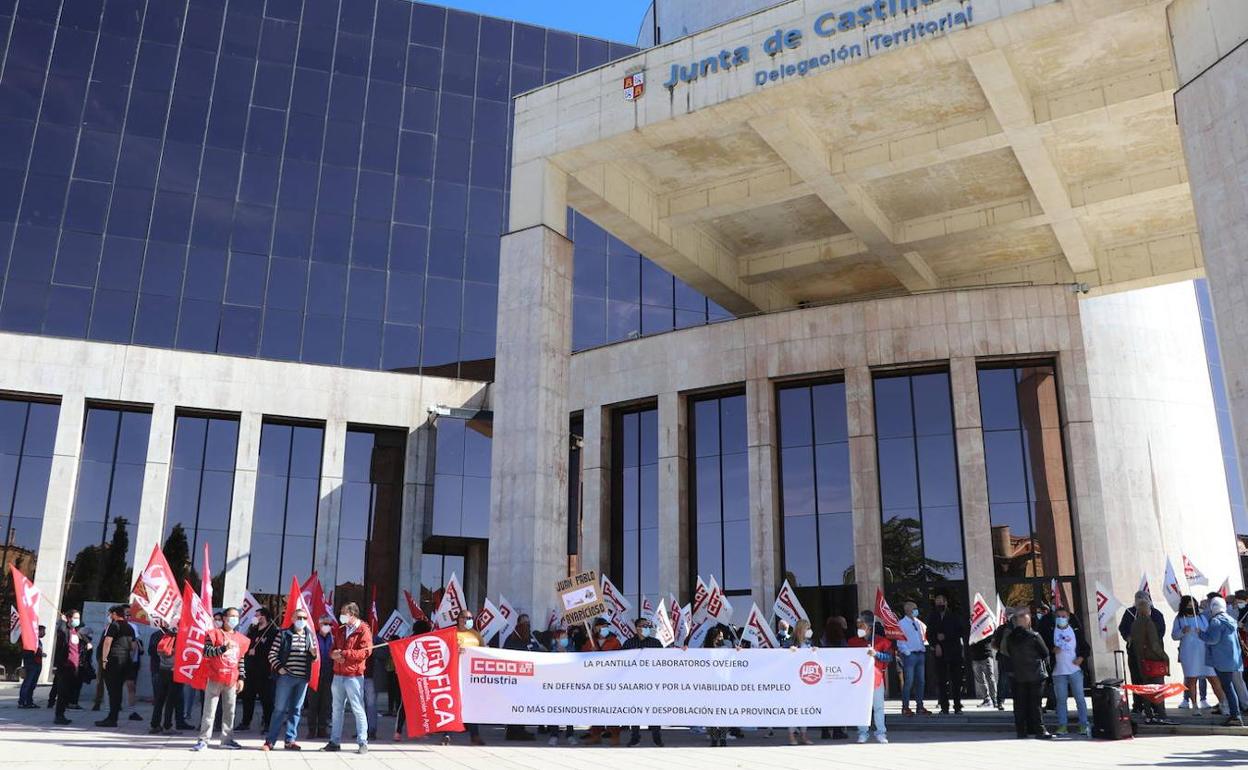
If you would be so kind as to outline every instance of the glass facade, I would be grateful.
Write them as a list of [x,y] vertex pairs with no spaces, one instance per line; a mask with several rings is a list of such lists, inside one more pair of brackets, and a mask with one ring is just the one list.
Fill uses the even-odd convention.
[[[707,582],[713,575],[726,594],[749,594],[751,586],[749,507],[749,482],[744,393],[699,399],[690,403],[692,413],[689,425],[690,477],[689,481],[691,522],[690,535],[691,573],[686,580],[691,587],[696,576],[701,575]],[[654,569],[657,562],[646,562],[647,568]]]
[[138,522],[152,414],[110,406],[92,406],[87,407],[75,499],[71,517],[62,608],[81,608],[83,601],[125,602],[129,596],[135,552],[134,529]]
[[489,537],[490,485],[491,467],[491,438],[481,431],[487,427],[471,421],[440,416],[437,420],[435,484],[434,489],[432,537],[485,539]]
[[320,481],[324,434],[324,427],[267,421],[262,425],[247,586],[262,604],[285,598],[293,576],[303,582],[312,572],[320,493]]
[[232,504],[238,440],[239,422],[237,418],[180,414],[175,419],[174,440],[162,544],[162,549],[180,585],[183,579],[189,579],[193,585],[199,586],[205,544],[209,549],[214,596],[222,596]]
[[1057,578],[1063,606],[1077,607],[1077,575],[1055,367],[1050,362],[1031,365],[980,369],[978,378],[996,583],[999,596],[1011,607],[1041,599],[1053,602],[1051,580]]
[[431,617],[441,600],[446,584],[453,575],[458,576],[462,585],[466,574],[464,553],[447,549],[446,552],[424,552],[421,557],[420,588],[419,600],[422,610]]
[[611,561],[611,579],[636,608],[640,608],[642,596],[656,593],[658,569],[658,408],[650,407],[637,410],[615,412],[613,416],[612,442]]
[[337,604],[353,601],[366,608],[375,590],[380,619],[384,621],[397,604],[403,483],[407,431],[399,429],[353,428],[346,433],[340,524],[337,548],[337,585],[333,593]]
[[[362,368],[492,379],[496,316],[499,237],[506,229],[512,96],[634,51],[628,46],[403,0],[0,0],[0,330]],[[582,286],[599,283],[612,306],[585,304],[579,322],[596,330],[579,336],[587,344],[694,322],[703,303],[630,254],[610,269],[632,274],[620,284],[582,278]]]
[[882,545],[885,579],[891,605],[900,606],[900,600],[913,599],[923,602],[934,587],[952,583],[950,590],[963,598],[962,607],[966,607],[962,524],[949,373],[943,371],[908,374],[889,374],[878,376],[873,383],[882,526]]

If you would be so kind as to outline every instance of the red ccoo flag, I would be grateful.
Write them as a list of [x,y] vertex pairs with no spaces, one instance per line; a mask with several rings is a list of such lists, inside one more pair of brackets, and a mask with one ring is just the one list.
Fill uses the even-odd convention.
[[906,634],[901,630],[898,618],[888,605],[881,588],[877,588],[875,607],[875,613],[877,617],[884,625],[886,637],[893,640],[904,639]]

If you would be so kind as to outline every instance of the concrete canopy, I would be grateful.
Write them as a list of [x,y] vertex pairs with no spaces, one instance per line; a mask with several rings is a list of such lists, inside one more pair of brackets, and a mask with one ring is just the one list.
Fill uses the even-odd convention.
[[[819,302],[979,285],[1087,283],[1096,293],[1197,277],[1204,271],[1173,102],[1176,79],[1168,42],[1165,0],[882,0],[873,4],[847,0],[794,0],[517,97],[510,223],[515,230],[542,222],[556,229],[564,201],[729,310],[741,313]],[[644,72],[645,94],[625,100],[624,77]]]

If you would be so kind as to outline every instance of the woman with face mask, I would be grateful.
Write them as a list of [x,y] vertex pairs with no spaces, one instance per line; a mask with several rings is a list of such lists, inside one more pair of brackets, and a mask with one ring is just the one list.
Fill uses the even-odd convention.
[[[813,638],[814,634],[810,622],[801,618],[795,626],[790,649],[794,651],[803,648],[814,648]],[[794,745],[811,745],[812,741],[807,737],[807,727],[790,727],[788,731],[789,735],[789,744]]]
[[[594,620],[586,641],[581,652],[607,652],[621,649],[621,644],[611,630],[611,626],[606,619],[599,617]],[[583,741],[584,745],[598,745],[602,743],[604,733],[608,734],[611,746],[619,746],[619,727],[592,726],[587,738]]]
[[[887,638],[882,627],[877,627],[874,612],[864,611],[858,617],[855,635],[847,640],[846,646],[852,648],[867,648],[874,664],[872,716],[875,727],[877,743],[888,743],[884,706],[884,681],[888,665],[893,659],[893,642]],[[857,743],[867,743],[870,725],[858,726]]]
[[[1180,709],[1193,709],[1193,716],[1201,716],[1198,696],[1199,682],[1207,675],[1206,646],[1199,636],[1200,632],[1208,629],[1208,619],[1193,596],[1182,596],[1178,612],[1172,624],[1171,638],[1179,643],[1179,660],[1182,668],[1186,690]],[[1217,698],[1222,702],[1222,695]]]

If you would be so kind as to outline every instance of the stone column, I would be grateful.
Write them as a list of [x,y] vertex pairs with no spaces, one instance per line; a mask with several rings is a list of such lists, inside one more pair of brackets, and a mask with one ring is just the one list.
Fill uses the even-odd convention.
[[[752,379],[746,381],[746,404],[750,521],[751,584],[753,600],[762,608],[771,608],[781,579],[780,570],[782,562],[780,530],[779,477],[777,462],[777,412],[774,389],[768,379]],[[740,611],[737,620],[743,621],[748,608]]]
[[[175,425],[175,406],[171,403],[158,403],[153,406],[145,465],[144,479],[138,521],[135,528],[135,559],[131,581],[131,585],[146,566],[148,557],[155,545],[162,544],[173,437]],[[202,564],[202,556],[192,553],[191,557],[194,564]]]
[[597,406],[586,409],[583,415],[582,478],[582,525],[580,551],[582,570],[594,569],[601,575],[611,568],[611,415],[609,410]]
[[870,369],[865,366],[847,368],[845,372],[847,422],[850,456],[851,490],[856,583],[860,610],[874,607],[876,590],[884,585],[883,556],[882,551],[878,469],[875,431],[873,386]]
[[991,603],[996,592],[994,555],[992,550],[991,519],[988,504],[987,480],[976,362],[973,357],[957,357],[950,360],[950,376],[961,500],[965,555],[965,571],[968,588],[968,600],[978,593]]
[[[501,245],[490,523],[489,585],[537,617],[545,618],[554,603],[554,584],[567,574],[568,393],[570,354],[572,243],[545,223],[505,235]],[[512,207],[517,195],[527,192],[513,188]],[[566,208],[559,213],[566,221]]]
[[313,564],[326,591],[332,591],[337,583],[336,574],[338,542],[341,523],[341,503],[347,427],[346,421],[341,419],[329,419],[325,423],[320,484],[320,492]]
[[[38,557],[34,582],[46,600],[41,603],[40,612],[52,617],[53,607],[59,611],[61,598],[64,589],[68,542],[78,473],[85,415],[85,399],[83,393],[66,393],[61,399],[49,481],[38,547]],[[51,681],[52,666],[44,665],[39,681],[45,683]]]
[[226,568],[221,602],[222,606],[241,604],[244,593],[247,589],[260,443],[263,415],[258,412],[244,412],[240,415],[237,452],[235,465],[230,524],[227,543]]
[[423,545],[431,530],[433,505],[434,474],[436,467],[436,423],[429,418],[425,423],[411,430],[406,444],[399,572],[399,590],[409,590],[419,603]]
[[659,578],[658,587],[660,600],[674,594],[682,603],[688,600],[689,533],[687,435],[687,400],[677,392],[659,394],[658,400],[658,432]]

